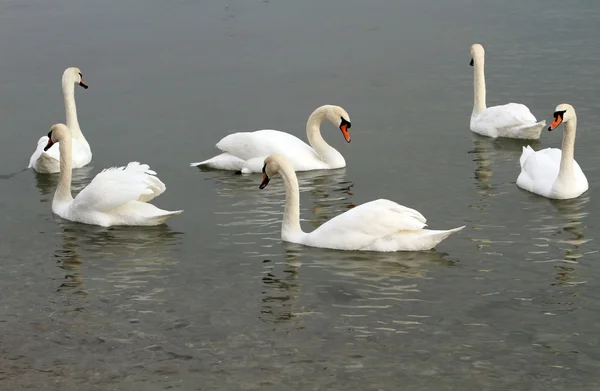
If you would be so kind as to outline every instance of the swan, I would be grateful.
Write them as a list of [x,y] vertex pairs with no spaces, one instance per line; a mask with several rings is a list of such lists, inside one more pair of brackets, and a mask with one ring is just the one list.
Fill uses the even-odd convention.
[[215,146],[224,153],[202,162],[191,163],[190,166],[204,166],[217,169],[240,171],[242,173],[260,173],[262,168],[264,159],[273,154],[280,154],[286,157],[296,171],[302,171],[343,168],[347,165],[342,155],[322,138],[320,128],[321,123],[327,119],[340,129],[348,144],[351,140],[349,130],[351,126],[349,115],[342,107],[331,105],[325,105],[318,108],[309,116],[306,126],[306,133],[310,146],[291,134],[275,130],[260,130],[252,132],[240,132],[228,135],[219,141]]
[[471,60],[470,65],[474,67],[474,104],[470,122],[470,130],[481,135],[495,138],[500,137],[520,139],[539,139],[542,129],[547,125],[545,121],[537,122],[536,118],[524,104],[510,103],[503,105],[486,108],[486,92],[484,70],[484,64],[485,52],[483,46],[479,44],[475,44],[471,46]]
[[48,141],[44,151],[49,150],[55,143],[59,143],[60,163],[60,171],[58,183],[52,203],[52,211],[64,219],[82,223],[107,227],[115,225],[149,226],[161,224],[174,215],[179,215],[183,210],[169,211],[160,209],[148,202],[163,193],[167,187],[156,177],[154,171],[150,170],[148,165],[137,162],[131,162],[125,167],[111,168],[101,171],[74,199],[71,194],[72,155],[72,136],[67,126],[63,124],[54,124],[48,134]]
[[[66,124],[71,131],[73,141],[72,145],[73,149],[73,168],[80,168],[90,163],[92,159],[92,154],[90,146],[81,131],[78,121],[74,93],[75,83],[88,90],[88,85],[84,82],[82,74],[79,68],[71,67],[65,70],[62,77],[62,87],[65,105],[66,115]],[[46,135],[39,139],[35,152],[32,154],[28,168],[32,168],[39,173],[54,173],[59,172],[59,153],[57,147],[46,152],[44,149],[49,141]]]
[[313,231],[307,233],[303,232],[300,226],[299,210],[299,189],[297,177],[292,164],[283,155],[271,155],[264,160],[262,181],[259,188],[264,189],[275,174],[281,174],[285,185],[286,194],[281,236],[283,241],[301,244],[308,246],[341,250],[355,250],[384,252],[429,250],[453,233],[460,231],[464,226],[448,230],[432,230],[424,229],[426,220],[418,211],[408,208],[386,199],[380,199],[362,204],[339,215],[326,222]]
[[521,172],[517,180],[517,186],[530,192],[552,199],[568,199],[577,197],[589,189],[587,178],[574,158],[574,147],[576,132],[577,117],[573,106],[566,104],[561,104],[556,107],[553,117],[553,121],[547,130],[552,131],[562,123],[564,124],[563,140],[561,149],[547,148],[536,152],[530,146],[524,147],[520,158]]

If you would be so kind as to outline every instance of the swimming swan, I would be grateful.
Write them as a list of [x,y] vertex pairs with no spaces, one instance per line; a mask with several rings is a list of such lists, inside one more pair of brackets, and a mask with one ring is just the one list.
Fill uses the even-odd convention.
[[[62,87],[65,105],[66,115],[66,124],[71,131],[73,140],[72,145],[73,167],[78,168],[82,167],[90,163],[92,159],[92,154],[90,146],[81,131],[78,121],[74,93],[74,87],[76,83],[85,89],[89,86],[84,82],[82,74],[79,68],[73,67],[65,69],[62,78]],[[43,136],[38,141],[36,150],[31,157],[28,168],[32,168],[39,173],[54,173],[59,172],[60,167],[59,162],[59,148],[55,148],[48,151],[43,151],[48,142],[47,136]]]
[[295,171],[304,171],[326,169],[335,169],[345,167],[346,163],[342,155],[321,137],[320,125],[326,118],[340,129],[347,142],[351,141],[349,130],[351,126],[349,115],[342,107],[330,105],[325,105],[318,108],[309,116],[306,126],[306,133],[310,146],[292,134],[274,130],[260,130],[252,132],[240,132],[228,135],[219,141],[216,146],[224,153],[204,161],[190,164],[192,166],[204,166],[217,169],[239,171],[243,173],[261,172],[264,160],[268,155],[279,154],[284,156],[288,159]]
[[281,234],[283,241],[301,244],[308,246],[342,250],[355,250],[384,252],[429,250],[453,233],[460,231],[464,226],[448,230],[432,230],[424,229],[426,220],[418,211],[400,205],[390,200],[380,199],[362,204],[339,215],[326,222],[313,231],[308,233],[303,232],[300,226],[299,186],[296,174],[292,165],[286,158],[280,155],[271,155],[264,160],[263,173],[263,178],[259,187],[264,190],[273,175],[280,174],[285,184],[286,194]]
[[55,124],[48,134],[48,142],[45,151],[51,148],[55,143],[59,143],[60,161],[60,171],[58,183],[52,203],[52,211],[64,219],[82,223],[107,227],[115,225],[149,226],[161,224],[174,215],[179,215],[182,211],[168,211],[160,209],[148,202],[163,193],[167,187],[156,177],[154,171],[150,170],[148,165],[141,164],[137,162],[130,162],[126,167],[110,168],[102,171],[73,199],[71,192],[71,185],[72,167],[71,163],[72,137],[67,127],[63,124]]
[[483,46],[479,44],[474,44],[471,48],[471,60],[470,65],[474,67],[474,105],[469,127],[472,131],[481,135],[495,138],[500,137],[520,139],[539,139],[542,129],[547,125],[545,121],[537,122],[536,118],[524,104],[510,103],[503,105],[486,108],[486,91],[484,71],[484,66],[485,52]]
[[517,180],[517,186],[523,189],[551,199],[568,199],[577,197],[589,189],[587,178],[574,158],[574,149],[577,119],[574,108],[568,104],[559,104],[553,113],[554,120],[547,130],[552,131],[562,123],[564,124],[563,139],[561,149],[547,148],[536,152],[530,146],[524,147],[520,158],[521,172]]

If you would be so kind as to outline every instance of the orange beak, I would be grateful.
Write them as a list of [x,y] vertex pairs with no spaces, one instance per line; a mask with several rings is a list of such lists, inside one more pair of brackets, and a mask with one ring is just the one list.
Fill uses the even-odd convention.
[[350,143],[351,139],[347,124],[342,124],[341,126],[340,124],[340,129],[345,139],[348,143]]
[[562,123],[562,119],[561,116],[555,116],[554,120],[553,121],[549,127],[548,130],[551,131],[555,129],[557,127]]
[[51,148],[54,143],[51,138],[49,138],[46,146],[44,149],[44,151],[46,151]]

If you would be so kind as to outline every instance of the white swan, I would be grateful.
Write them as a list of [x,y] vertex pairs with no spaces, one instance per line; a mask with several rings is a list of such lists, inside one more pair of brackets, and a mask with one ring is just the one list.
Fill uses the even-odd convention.
[[168,211],[160,209],[148,202],[163,193],[167,187],[155,176],[155,171],[150,170],[148,165],[144,165],[137,162],[131,162],[125,167],[109,168],[96,175],[92,182],[87,186],[73,199],[71,192],[71,183],[72,167],[71,163],[72,137],[67,127],[63,124],[55,124],[48,134],[48,143],[44,150],[50,149],[54,143],[59,143],[60,159],[60,173],[57,187],[52,204],[52,211],[56,214],[65,219],[77,222],[107,227],[115,225],[125,225],[148,226],[161,224],[174,215],[179,215],[182,211]]
[[495,138],[500,137],[522,139],[539,139],[542,130],[546,125],[545,121],[537,122],[536,118],[524,104],[510,103],[503,105],[486,108],[486,91],[484,71],[484,66],[485,52],[483,46],[479,44],[475,44],[471,46],[471,60],[470,65],[474,67],[474,105],[469,127],[472,131],[481,135]]
[[587,178],[574,158],[574,147],[576,132],[577,117],[574,108],[568,104],[559,104],[553,113],[554,120],[547,130],[551,131],[564,122],[563,140],[561,149],[547,148],[536,152],[530,146],[524,147],[520,158],[521,172],[517,180],[517,186],[523,189],[548,198],[557,199],[568,199],[578,197],[588,189],[588,183]]
[[265,159],[263,169],[263,178],[259,189],[265,188],[273,175],[278,173],[282,176],[286,190],[286,195],[281,234],[283,241],[301,244],[309,246],[342,250],[356,250],[385,252],[429,250],[453,233],[462,230],[464,226],[448,230],[432,230],[424,229],[426,220],[418,211],[400,205],[390,200],[380,199],[360,205],[341,214],[326,222],[313,231],[308,233],[303,232],[300,226],[299,186],[296,174],[292,166],[285,157],[278,155],[272,155]]
[[[78,121],[74,93],[74,87],[76,83],[85,89],[88,88],[79,69],[75,67],[70,67],[65,70],[62,77],[62,85],[66,114],[66,124],[71,131],[73,142],[72,144],[73,168],[79,168],[89,164],[92,159],[92,154],[90,146],[81,131]],[[44,150],[48,142],[47,136],[43,136],[38,141],[36,150],[31,157],[28,168],[32,168],[39,173],[55,173],[60,171],[58,147],[47,151]]]
[[291,134],[275,130],[260,130],[252,132],[240,132],[228,135],[219,141],[216,146],[224,153],[204,161],[190,164],[192,166],[205,166],[217,169],[241,171],[242,173],[261,172],[264,159],[270,155],[277,154],[285,156],[291,163],[295,171],[304,171],[326,169],[333,169],[345,167],[346,163],[342,155],[321,137],[320,124],[326,119],[338,126],[347,142],[351,141],[349,130],[351,126],[350,119],[347,112],[339,106],[325,105],[318,108],[309,116],[306,126],[306,133],[310,146]]

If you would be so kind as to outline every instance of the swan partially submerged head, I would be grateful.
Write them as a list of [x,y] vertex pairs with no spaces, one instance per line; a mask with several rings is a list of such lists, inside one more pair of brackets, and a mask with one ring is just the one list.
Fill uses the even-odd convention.
[[76,84],[77,84],[85,89],[88,89],[88,85],[85,83],[80,69],[76,67],[70,67],[65,70],[63,74],[63,83]]
[[575,111],[572,105],[564,103],[558,105],[555,109],[553,116],[553,120],[551,124],[548,128],[549,131],[552,131],[562,123],[566,123],[576,118]]
[[473,44],[471,47],[471,52],[470,50],[471,57],[470,66],[474,66],[475,61],[477,61],[482,60],[485,56],[485,51],[482,45],[480,44]]
[[48,134],[48,142],[45,148],[44,146],[44,152],[51,148],[54,144],[58,142],[65,137],[70,136],[70,132],[67,126],[61,123],[59,123],[52,126],[50,131]]

